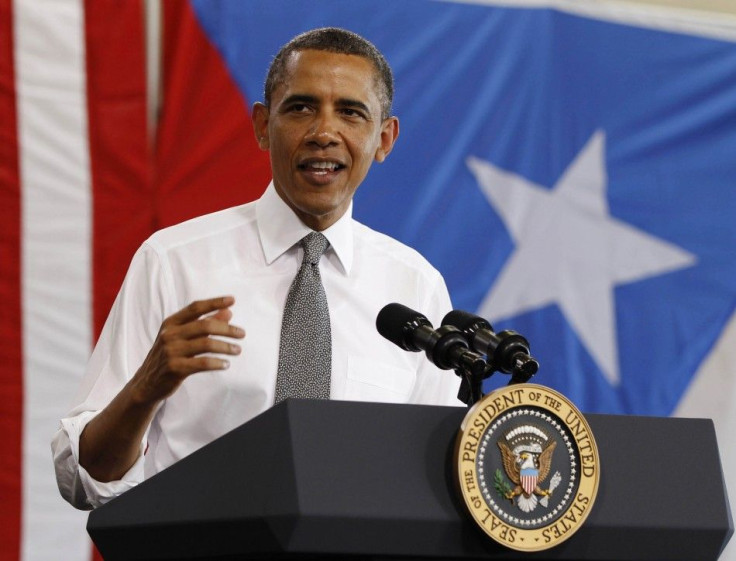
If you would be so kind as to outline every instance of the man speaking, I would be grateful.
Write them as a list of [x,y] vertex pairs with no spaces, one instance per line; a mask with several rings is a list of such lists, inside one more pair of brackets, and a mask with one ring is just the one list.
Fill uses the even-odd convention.
[[198,218],[158,232],[138,249],[93,353],[74,406],[51,442],[61,495],[78,508],[97,507],[288,397],[457,405],[458,379],[450,372],[440,371],[421,354],[407,353],[384,340],[374,329],[376,315],[385,304],[396,301],[423,312],[436,322],[452,307],[442,276],[415,251],[352,220],[352,197],[374,161],[384,162],[399,135],[399,120],[391,114],[394,81],[386,60],[371,43],[352,32],[328,27],[299,35],[279,50],[268,71],[263,102],[253,105],[254,131],[261,149],[269,151],[273,180],[259,200]]

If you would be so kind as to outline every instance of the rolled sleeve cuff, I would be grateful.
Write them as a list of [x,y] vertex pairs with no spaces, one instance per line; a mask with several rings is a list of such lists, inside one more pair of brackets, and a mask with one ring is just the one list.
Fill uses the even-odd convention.
[[119,481],[101,482],[94,479],[79,463],[79,443],[81,434],[88,422],[97,415],[100,411],[88,411],[75,416],[62,419],[60,428],[52,442],[52,449],[58,486],[63,497],[71,504],[77,508],[87,510],[101,506],[135,486],[143,480],[144,474],[143,466],[144,446],[142,441],[137,460]]

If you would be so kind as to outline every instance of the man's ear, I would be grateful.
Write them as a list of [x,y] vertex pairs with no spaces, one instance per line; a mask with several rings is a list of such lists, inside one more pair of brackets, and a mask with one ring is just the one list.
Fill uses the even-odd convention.
[[380,142],[374,157],[376,161],[380,163],[383,162],[391,151],[399,134],[399,121],[397,117],[393,116],[384,120],[381,126],[380,138]]
[[269,113],[269,108],[259,102],[253,104],[252,113],[252,120],[255,134],[258,145],[262,150],[268,150],[270,146],[268,131]]

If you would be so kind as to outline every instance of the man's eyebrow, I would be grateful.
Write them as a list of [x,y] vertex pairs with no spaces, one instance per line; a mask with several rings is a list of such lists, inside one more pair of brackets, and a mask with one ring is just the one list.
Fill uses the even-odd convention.
[[[319,105],[320,101],[318,97],[307,94],[292,94],[285,98],[281,103],[281,105],[290,105],[295,103],[299,104],[300,103],[314,105]],[[338,107],[358,109],[370,115],[370,110],[366,103],[352,98],[340,98],[335,102]]]
[[368,106],[363,102],[358,100],[347,98],[341,98],[337,100],[337,105],[340,107],[359,109],[363,111],[368,114],[370,114],[370,110]]
[[282,101],[282,105],[296,103],[315,104],[320,101],[314,96],[303,94],[292,94],[286,98]]

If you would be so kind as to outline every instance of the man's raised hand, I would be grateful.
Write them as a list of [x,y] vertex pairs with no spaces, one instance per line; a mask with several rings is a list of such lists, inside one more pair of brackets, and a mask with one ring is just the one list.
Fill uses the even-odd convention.
[[200,372],[228,369],[229,363],[226,357],[240,354],[241,346],[233,341],[244,338],[245,333],[243,329],[229,323],[233,316],[230,308],[234,303],[233,296],[225,296],[194,302],[165,319],[149,353],[132,381],[132,389],[138,403],[155,403],[171,395],[189,375]]
[[142,439],[159,402],[174,393],[186,377],[199,372],[226,369],[230,362],[224,357],[240,354],[240,345],[231,341],[242,339],[245,335],[243,329],[230,324],[232,313],[230,308],[234,303],[234,297],[226,296],[206,300],[196,301],[165,319],[148,355],[134,376],[102,411],[87,424],[80,437],[79,450],[79,462],[97,481],[110,481],[120,479],[139,457]]

